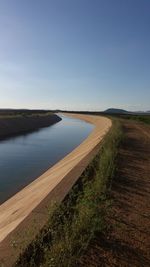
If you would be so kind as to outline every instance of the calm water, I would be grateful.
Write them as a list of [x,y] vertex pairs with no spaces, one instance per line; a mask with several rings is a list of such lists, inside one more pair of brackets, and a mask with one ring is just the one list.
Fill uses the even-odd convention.
[[93,125],[87,123],[79,120],[70,118],[60,115],[63,120],[49,127],[41,129],[35,132],[17,137],[14,137],[0,142],[0,204],[6,200],[32,181],[57,162],[70,152],[77,146],[89,135],[93,128]]

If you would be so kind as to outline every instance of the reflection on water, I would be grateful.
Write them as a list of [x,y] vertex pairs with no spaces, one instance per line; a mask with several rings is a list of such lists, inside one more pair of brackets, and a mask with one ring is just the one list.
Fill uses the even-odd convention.
[[35,132],[16,137],[11,138],[0,142],[0,204],[6,200],[11,196],[28,184],[61,159],[70,152],[84,140],[90,133],[94,126],[79,120],[70,118],[60,115],[62,117],[62,121],[51,126],[46,128],[41,129]]

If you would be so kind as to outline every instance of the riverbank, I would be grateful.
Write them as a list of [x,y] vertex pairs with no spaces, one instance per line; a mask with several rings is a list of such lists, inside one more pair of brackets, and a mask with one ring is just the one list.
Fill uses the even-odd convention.
[[0,259],[3,264],[4,261],[5,266],[13,266],[11,265],[21,252],[31,241],[45,224],[48,218],[48,213],[47,206],[49,206],[51,201],[62,201],[73,185],[77,180],[83,171],[96,154],[98,150],[99,143],[103,140],[104,135],[107,133],[111,126],[111,121],[107,118],[95,116],[77,115],[73,114],[74,117],[85,120],[96,125],[93,131],[85,141],[62,160],[33,182],[13,197],[0,206]]
[[56,123],[60,121],[61,119],[58,115],[48,112],[42,112],[28,111],[20,112],[20,114],[18,110],[17,114],[16,112],[12,113],[6,112],[4,113],[0,112],[0,139],[4,139],[10,137],[18,135],[23,134],[37,130],[40,128],[47,127]]

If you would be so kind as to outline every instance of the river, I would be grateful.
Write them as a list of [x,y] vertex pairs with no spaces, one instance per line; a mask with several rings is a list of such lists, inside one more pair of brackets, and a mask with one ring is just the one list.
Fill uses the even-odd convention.
[[87,138],[91,132],[94,126],[81,120],[70,118],[66,116],[58,114],[62,119],[61,121],[51,126],[44,128],[38,129],[40,130],[34,132],[0,141],[0,204],[1,204],[31,182],[64,157]]

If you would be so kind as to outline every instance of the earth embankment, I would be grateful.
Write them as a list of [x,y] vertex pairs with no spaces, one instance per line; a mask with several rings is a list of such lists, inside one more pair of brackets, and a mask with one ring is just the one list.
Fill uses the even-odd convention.
[[5,117],[0,117],[0,139],[2,139],[17,135],[26,133],[34,131],[40,128],[47,127],[56,123],[60,121],[61,119],[58,115],[54,114],[50,114],[46,115],[47,114],[41,115],[37,115],[39,114],[31,116],[24,115],[26,116],[14,116],[10,117],[4,116]]

